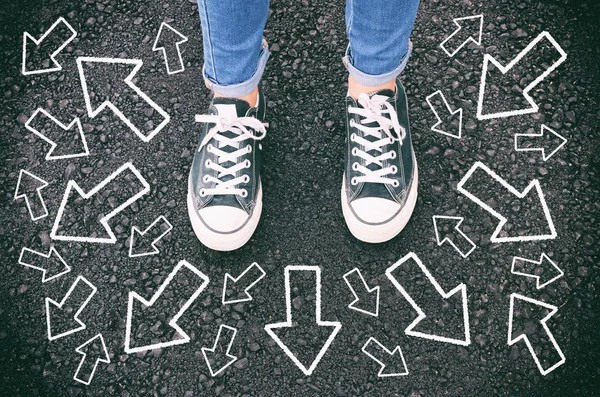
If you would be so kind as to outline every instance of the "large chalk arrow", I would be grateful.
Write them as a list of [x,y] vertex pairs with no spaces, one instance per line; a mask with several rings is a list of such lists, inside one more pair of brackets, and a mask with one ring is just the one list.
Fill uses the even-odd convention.
[[35,251],[28,248],[23,248],[18,261],[21,265],[42,271],[42,283],[43,283],[56,278],[71,271],[71,269],[59,254],[54,247],[51,247],[47,254]]
[[380,365],[380,369],[378,373],[378,377],[388,377],[409,375],[408,369],[402,352],[399,345],[392,351],[389,350],[373,337],[371,337],[363,346],[361,350],[369,357]]
[[[547,161],[551,157],[566,144],[567,140],[559,134],[542,123],[540,134],[515,134],[514,138],[515,142],[515,151],[540,151],[542,154],[543,161]],[[524,144],[526,142],[533,143],[533,147],[529,147]],[[558,145],[554,144],[556,139],[559,141]]]
[[231,354],[230,351],[236,336],[237,329],[226,325],[221,324],[214,344],[212,348],[203,347],[202,352],[210,372],[213,377],[224,371],[228,367],[236,361],[237,357]]
[[[567,54],[547,31],[541,33],[507,65],[503,66],[490,55],[485,53],[483,64],[477,110],[477,118],[480,120],[487,119],[508,117],[518,115],[536,113],[539,109],[538,105],[528,93],[561,64],[566,60]],[[543,65],[539,64],[539,71],[533,80],[523,87],[522,78],[521,73],[510,73],[514,67],[528,67],[520,65],[520,61],[526,56],[531,62],[542,63],[541,59],[548,59],[543,54],[548,45],[551,45],[559,55],[546,70]],[[500,98],[494,98],[494,105],[502,104],[512,110],[498,111],[496,110],[491,113],[483,114],[486,87],[491,85],[500,87]],[[522,96],[530,106],[529,108],[519,109],[513,110],[514,95],[512,91],[504,93],[502,87],[512,87],[516,86],[522,88]],[[500,74],[496,72],[492,75],[488,76],[489,72],[488,69],[491,62],[500,72]]]
[[[285,271],[286,317],[286,322],[276,323],[265,325],[265,330],[300,370],[307,376],[311,375],[342,327],[341,323],[336,321],[321,321],[321,269],[317,266],[286,266]],[[291,272],[313,272],[315,276],[316,293],[315,298],[314,318],[307,319],[306,316],[293,316],[290,276]],[[304,363],[298,358],[301,351],[293,352],[289,346],[297,339],[298,335],[303,335],[312,334],[320,327],[330,328],[328,337],[312,362]],[[293,335],[283,331],[294,329]],[[278,333],[282,334],[280,337]]]
[[171,75],[182,72],[186,69],[181,54],[180,45],[188,41],[188,38],[179,32],[164,21],[160,26],[159,30],[152,49],[154,51],[162,51],[167,69],[167,74]]
[[[45,157],[46,160],[55,160],[80,157],[89,155],[89,151],[80,120],[76,118],[68,125],[63,124],[43,109],[38,108],[26,122],[25,127],[43,140],[51,145]],[[70,148],[78,139],[82,148],[74,153],[70,152]],[[49,127],[44,129],[44,126],[49,123]],[[61,153],[63,154],[55,154],[55,152]]]
[[[460,181],[457,186],[458,191],[472,200],[500,221],[489,240],[493,243],[531,241],[539,240],[554,239],[557,235],[551,216],[538,180],[533,180],[522,192],[518,191],[485,165],[480,162],[476,162]],[[510,236],[508,231],[502,229],[509,219],[514,226],[513,230],[526,230],[531,228],[531,220],[537,218],[534,213],[530,218],[507,213],[503,216],[497,208],[502,201],[497,198],[503,190],[510,194],[510,201],[518,199],[522,207],[532,207],[526,200],[532,190],[538,196],[534,196],[535,200],[542,208],[546,224],[535,226],[547,227],[550,232],[545,234]],[[503,230],[509,236],[498,237]],[[467,186],[471,179],[476,179],[478,184],[472,183]]]
[[[520,257],[513,257],[513,260],[511,269],[511,273],[535,279],[537,289],[541,289],[563,276],[564,272],[544,253],[542,253],[539,260],[537,261]],[[536,268],[542,268],[542,272],[541,275],[536,273]]]
[[[563,353],[546,323],[557,311],[557,307],[519,294],[513,293],[510,297],[510,303],[508,333],[508,345],[510,346],[522,340],[527,346],[541,374],[546,375],[564,363],[566,359]],[[533,330],[530,326],[520,331],[516,329],[514,320],[515,312],[525,315],[531,322],[530,316],[539,317],[534,320],[540,324],[542,328],[534,327]],[[537,352],[543,351],[542,346],[549,346],[551,343],[552,351],[544,354],[545,364],[541,363]],[[542,317],[538,315],[540,312],[544,312],[548,310],[548,314]],[[535,343],[539,348],[534,347]]]
[[52,299],[47,297],[45,301],[47,324],[48,339],[51,341],[71,334],[82,330],[86,328],[86,324],[78,318],[97,291],[97,288],[83,276],[78,276],[60,303],[57,302]]
[[380,286],[369,288],[360,271],[357,267],[344,274],[343,277],[355,299],[348,305],[349,308],[363,313],[369,315],[376,317],[378,316],[380,291]]
[[452,57],[458,53],[458,51],[468,43],[471,42],[479,46],[481,45],[483,22],[483,15],[473,15],[475,16],[470,16],[453,19],[453,22],[458,28],[444,40],[439,46],[445,51],[448,56]]
[[[131,163],[126,163],[86,194],[74,180],[69,181],[50,234],[51,238],[56,240],[88,242],[93,243],[116,243],[116,237],[108,224],[109,220],[128,206],[150,191],[150,187],[148,183]],[[70,214],[73,204],[79,199],[88,202],[95,212],[88,217],[94,226],[97,222],[106,232],[106,237],[82,236],[75,230],[69,234],[69,224],[64,223],[75,217],[75,224],[85,221],[85,219],[78,219],[78,216]],[[105,193],[115,192],[120,193],[125,191],[131,194],[126,200],[117,201],[113,209],[104,208],[109,204],[104,201],[100,206],[93,201],[97,197],[106,197]],[[62,234],[57,234],[60,228]],[[69,209],[65,210],[69,203]],[[97,234],[99,230],[93,230]]]
[[[110,363],[110,358],[102,334],[98,334],[93,337],[78,347],[77,347],[75,351],[83,356],[74,375],[74,380],[75,380],[86,385],[90,384],[96,371],[97,367],[100,362],[106,363]],[[95,344],[99,345],[99,349],[97,350],[93,348]]]
[[[190,339],[189,335],[177,324],[178,320],[192,304],[209,283],[209,279],[206,275],[183,259],[175,267],[149,301],[135,292],[129,292],[128,309],[126,322],[125,345],[125,351],[127,354],[188,343]],[[142,309],[147,309],[151,307],[159,307],[168,313],[157,313],[152,324],[154,324],[161,318],[168,323],[175,333],[167,342],[146,343],[156,337],[151,330],[141,331],[134,335],[132,328],[132,319],[134,315],[134,306],[138,306]],[[162,294],[169,284],[171,293],[167,297]],[[193,291],[190,296],[190,287]]]
[[[472,240],[468,238],[460,228],[460,226],[465,219],[461,217],[449,216],[433,216],[433,221],[436,240],[438,247],[447,242],[450,245],[464,258],[468,257],[476,247]],[[455,232],[449,236],[445,233],[451,233]]]
[[[439,90],[429,95],[426,99],[430,107],[434,113],[438,121],[431,128],[432,131],[455,138],[460,139],[462,135],[462,107],[452,111],[442,92]],[[456,132],[451,130],[456,127],[451,125],[451,119],[458,116],[458,127]],[[440,101],[444,106],[438,105],[437,101]],[[443,129],[439,128],[440,125],[445,125]]]
[[[264,270],[257,263],[253,263],[236,278],[232,277],[229,273],[225,274],[222,298],[222,305],[231,304],[249,301],[253,299],[249,292],[266,274]],[[227,297],[228,293],[231,294],[239,290],[243,290],[245,297],[232,299]]]
[[35,221],[47,216],[48,212],[42,195],[41,190],[48,186],[48,182],[47,182],[31,173],[25,170],[20,170],[19,176],[16,187],[14,197],[15,200],[21,198],[25,200],[31,219]]
[[[142,60],[134,59],[104,58],[87,57],[80,57],[76,59],[88,114],[92,119],[108,107],[144,142],[148,142],[170,122],[170,116],[133,83],[133,79],[143,64]],[[148,106],[157,112],[161,120],[155,127],[153,123],[150,128],[145,127],[147,118],[146,113]],[[103,89],[98,88],[100,92],[90,92],[88,81],[103,81],[107,79],[111,82],[110,87]],[[140,99],[145,102],[147,106],[137,106]],[[112,102],[119,100],[118,105]],[[123,67],[127,71],[123,75]],[[92,94],[94,101],[92,103]]]
[[142,232],[137,226],[133,226],[131,230],[129,253],[129,257],[137,257],[158,254],[159,250],[156,245],[163,237],[171,231],[173,227],[163,215],[162,215],[157,218]]
[[[37,40],[25,31],[23,37],[22,62],[22,75],[29,75],[45,73],[62,70],[62,66],[56,61],[55,57],[76,37],[77,33],[69,23],[65,19],[61,17]],[[28,67],[28,59],[31,60],[33,54],[41,50],[39,49],[48,42],[55,45],[49,51],[46,57],[39,64],[35,64]],[[44,66],[46,62],[50,66]]]
[[[471,343],[470,336],[466,288],[465,284],[461,283],[453,289],[446,293],[437,282],[415,253],[411,252],[402,258],[397,262],[386,270],[386,275],[418,314],[414,321],[404,330],[405,334],[426,339],[466,346]],[[415,330],[421,321],[428,317],[421,307],[415,302],[407,290],[409,288],[415,288],[411,279],[415,274],[419,275],[423,274],[428,279],[429,283],[418,287],[421,294],[425,296],[431,296],[440,295],[439,303],[441,307],[448,304],[451,299],[460,298],[462,305],[462,320],[464,331],[464,339],[458,339],[445,336],[422,332]],[[422,293],[423,288],[431,288],[432,286],[434,290],[428,293]]]

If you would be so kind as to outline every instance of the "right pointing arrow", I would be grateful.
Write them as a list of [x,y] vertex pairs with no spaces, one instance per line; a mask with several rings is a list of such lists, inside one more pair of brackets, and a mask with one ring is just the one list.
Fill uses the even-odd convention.
[[[515,140],[515,151],[540,151],[542,154],[543,161],[547,161],[551,157],[566,144],[567,140],[559,134],[542,123],[540,133],[526,134],[515,134],[514,138]],[[526,146],[526,142],[533,145],[534,147]],[[558,140],[558,145],[554,142]]]
[[461,217],[449,216],[437,216],[433,216],[434,229],[437,243],[439,247],[444,243],[448,243],[464,258],[468,257],[473,250],[475,250],[476,246],[471,239],[468,238],[460,228],[460,226],[465,219]]
[[347,306],[351,309],[376,317],[378,316],[380,287],[378,286],[371,288],[369,288],[360,271],[358,268],[354,268],[343,276],[355,299]]
[[223,371],[237,360],[237,357],[229,354],[237,333],[237,329],[226,325],[221,324],[214,344],[211,349],[204,347],[201,349],[210,372],[213,377],[217,375]]
[[454,32],[447,37],[439,46],[445,51],[448,56],[452,57],[457,54],[459,50],[469,42],[471,42],[479,46],[481,45],[483,22],[483,15],[476,15],[459,18],[454,18],[453,21],[457,28]]
[[46,311],[48,339],[51,341],[71,334],[77,332],[86,328],[86,324],[78,318],[97,291],[97,288],[83,276],[78,276],[59,304],[52,299],[47,297],[45,301]]
[[[411,252],[402,258],[397,262],[386,270],[386,275],[418,314],[417,318],[404,330],[405,334],[426,339],[466,346],[471,343],[470,336],[466,288],[465,284],[460,284],[450,291],[446,293],[437,282],[415,253]],[[460,313],[455,313],[461,317],[464,333],[462,338],[449,337],[415,330],[423,320],[429,317],[423,310],[413,299],[410,295],[431,297],[437,295],[440,297],[437,306],[441,307],[448,306],[453,307],[451,299],[460,300],[462,309]],[[418,293],[415,288],[416,284],[413,279],[424,275],[430,283],[426,284],[418,283]],[[443,326],[444,322],[439,322],[434,319],[429,318],[429,323],[440,324]],[[444,333],[451,333],[455,334],[458,332],[451,330],[443,330]],[[424,288],[429,289],[433,288],[433,290],[428,292],[422,292]],[[413,291],[410,293],[406,290],[410,288]]]
[[[528,259],[520,257],[513,257],[513,260],[511,269],[511,273],[536,279],[537,290],[543,288],[547,285],[558,279],[564,275],[564,272],[544,253],[542,253],[538,261]],[[543,269],[542,274],[536,274],[536,269],[541,267]]]
[[51,247],[48,253],[46,254],[32,250],[28,248],[23,248],[20,255],[18,263],[25,266],[42,271],[42,283],[43,283],[56,278],[71,271],[71,269],[59,254],[54,247]]
[[[455,138],[460,139],[462,135],[462,107],[452,111],[442,92],[439,90],[429,95],[426,99],[430,107],[434,113],[438,121],[431,128],[432,131]],[[452,120],[458,116],[458,125],[456,126],[452,124]],[[439,127],[443,125],[443,129]]]
[[370,337],[368,341],[363,346],[361,350],[369,357],[375,361],[381,366],[378,377],[388,377],[409,375],[408,369],[400,346],[398,346],[392,351],[389,350],[374,338]]
[[[225,274],[222,298],[222,305],[252,301],[252,297],[249,292],[266,274],[264,270],[256,263],[252,263],[249,267],[244,270],[236,279],[228,273]],[[245,297],[241,298],[227,298],[227,295],[231,295],[238,296],[237,291],[242,291]]]

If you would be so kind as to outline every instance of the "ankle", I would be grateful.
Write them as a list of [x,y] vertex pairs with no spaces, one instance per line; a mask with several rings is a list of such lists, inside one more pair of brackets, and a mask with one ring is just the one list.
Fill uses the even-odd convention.
[[390,81],[380,85],[373,86],[369,86],[362,84],[358,82],[349,75],[348,82],[348,95],[354,98],[354,99],[358,99],[358,96],[362,93],[368,94],[377,91],[384,89],[389,89],[395,92],[396,82],[396,78]]
[[256,87],[253,91],[248,94],[244,96],[238,97],[234,97],[218,94],[220,93],[214,92],[214,97],[226,97],[244,100],[245,101],[252,107],[256,106],[258,102],[258,87]]

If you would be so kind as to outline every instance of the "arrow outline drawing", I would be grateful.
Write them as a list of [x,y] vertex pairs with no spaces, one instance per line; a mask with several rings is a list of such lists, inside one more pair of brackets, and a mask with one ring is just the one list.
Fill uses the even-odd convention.
[[[540,257],[539,261],[534,260],[515,256],[512,261],[511,272],[513,274],[536,279],[536,289],[541,289],[555,281],[560,278],[564,275],[564,271],[557,266],[555,262],[550,259],[545,253],[542,253]],[[544,283],[540,284],[540,276],[533,274],[526,273],[515,271],[515,265],[518,260],[539,265],[543,264],[544,258],[558,271],[558,275],[552,278]]]
[[[440,47],[449,57],[453,57],[455,55],[470,41],[478,46],[481,46],[482,35],[483,25],[483,14],[476,15],[469,16],[465,17],[455,18],[454,17],[453,22],[458,28],[453,31],[440,45]],[[474,40],[472,36],[470,36],[459,46],[451,53],[445,48],[444,44],[462,30],[462,26],[457,22],[460,21],[473,19],[480,18],[480,26],[479,31],[478,40]]]
[[[544,124],[541,124],[541,129],[539,133],[526,134],[526,133],[519,134],[515,134],[514,138],[515,150],[524,152],[531,151],[542,151],[542,157],[544,162],[551,158],[558,151],[567,143],[567,139],[562,136],[555,131]],[[543,147],[527,148],[523,147],[519,148],[518,143],[518,137],[531,137],[529,138],[537,137],[544,137],[544,131],[548,131],[556,137],[561,140],[561,144],[553,150],[550,154],[546,155],[546,151]]]
[[[53,245],[47,254],[33,250],[29,248],[25,247],[22,248],[18,263],[24,266],[38,270],[42,271],[42,283],[52,280],[70,272],[72,269],[65,261],[60,255]],[[23,262],[23,257],[25,250],[35,255],[48,259],[52,256],[53,252],[63,264],[67,269],[63,271],[50,277],[46,278],[47,269],[46,269],[33,265]]]
[[[166,22],[162,22],[153,45],[152,51],[162,51],[168,75],[173,75],[185,71],[185,67],[180,49],[180,45],[188,41],[188,38],[170,25]],[[178,53],[179,64],[181,68],[171,72],[169,64],[165,47],[157,47],[158,43],[160,37],[164,26],[170,29],[183,38],[181,41],[174,42]]]
[[[216,376],[238,360],[238,357],[231,354],[230,355],[230,351],[234,342],[237,333],[237,329],[233,327],[221,324],[218,331],[215,341],[212,348],[203,347],[201,350],[212,377]],[[226,356],[231,359],[225,366],[221,367],[218,371],[214,372],[210,363],[206,352],[214,353],[216,351],[221,335],[223,328],[226,328],[234,332],[229,342],[225,351]]]
[[[159,215],[145,230],[141,231],[137,226],[132,226],[130,237],[129,257],[139,257],[158,254],[161,251],[155,246],[159,241],[173,229],[172,224],[168,221],[164,215]],[[151,242],[151,247],[155,250],[152,252],[146,252],[139,254],[140,253],[133,254],[134,239],[135,231],[142,237],[152,229],[162,218],[163,223],[166,223],[168,226],[167,230],[162,233],[158,236]]]
[[[464,219],[463,217],[453,216],[438,215],[434,215],[432,218],[434,225],[434,229],[437,245],[440,246],[445,242],[451,245],[463,258],[467,258],[477,247],[475,243],[460,229],[460,225],[463,223]],[[465,254],[456,246],[452,240],[447,237],[441,240],[440,239],[439,232],[437,226],[436,219],[447,219],[460,220],[453,229],[458,233],[471,244],[472,248],[467,252]]]
[[[73,379],[83,384],[88,385],[91,383],[99,362],[102,362],[107,364],[110,363],[110,358],[108,354],[108,350],[104,341],[102,334],[98,332],[98,334],[94,336],[75,349],[75,353],[83,354],[83,357],[80,362],[74,375]],[[78,378],[79,372],[85,361],[87,354],[80,350],[96,338],[100,339],[103,350],[108,358],[109,359],[100,358],[96,360],[88,381],[87,382],[82,379]]]
[[[370,337],[361,349],[363,353],[372,359],[381,366],[377,376],[380,377],[387,377],[404,376],[409,374],[406,362],[402,350],[398,344],[392,352],[388,349],[376,339],[374,337]],[[366,349],[371,342],[375,343],[377,345],[387,353],[388,355],[393,356],[397,353],[399,353],[404,366],[405,372],[400,373],[382,374],[386,367],[386,364],[385,364],[370,353]]]
[[[24,76],[30,75],[48,73],[62,70],[62,66],[56,61],[55,57],[77,36],[77,32],[75,30],[63,17],[59,17],[43,35],[37,41],[32,35],[25,31],[23,35],[22,60],[22,66],[21,71]],[[60,23],[64,23],[68,29],[72,32],[72,35],[51,54],[50,55],[50,60],[54,63],[55,67],[47,69],[41,69],[30,71],[26,71],[27,45],[27,38],[30,39],[37,47]]]
[[[222,297],[222,305],[239,303],[253,300],[253,298],[248,291],[256,285],[260,280],[266,276],[266,272],[262,268],[257,262],[254,262],[246,268],[236,279],[227,272],[224,277],[224,281]],[[227,282],[229,278],[234,284],[244,277],[244,275],[250,271],[253,267],[257,267],[261,274],[261,275],[244,289],[244,293],[248,296],[247,297],[238,299],[226,300]]]
[[[456,110],[452,111],[444,95],[441,90],[438,90],[426,97],[426,100],[437,119],[438,120],[431,128],[432,131],[451,137],[458,139],[461,139],[462,135],[462,108],[457,108]],[[446,108],[451,115],[459,114],[459,119],[458,136],[439,129],[437,127],[443,122],[431,101],[431,98],[439,94]]]
[[[366,282],[360,270],[356,267],[343,275],[344,279],[355,299],[349,304],[348,303],[348,308],[371,316],[378,317],[379,310],[380,296],[380,286],[377,286],[370,288]],[[348,276],[352,273],[357,273],[365,289],[369,294],[376,291],[376,299],[375,312],[373,312],[356,307],[355,308],[355,304],[359,302],[360,299],[348,280]]]
[[[30,218],[34,221],[44,218],[48,215],[48,211],[45,202],[41,193],[41,190],[48,186],[49,183],[25,169],[20,169],[19,175],[16,187],[14,196],[14,200],[21,198],[23,198],[28,208]],[[24,173],[28,175],[32,178],[37,180],[43,184],[41,187],[36,188],[36,192],[39,198],[41,203],[44,210],[44,214],[36,217],[33,213],[32,208],[30,204],[29,199],[25,193],[18,195],[18,194],[22,176]]]

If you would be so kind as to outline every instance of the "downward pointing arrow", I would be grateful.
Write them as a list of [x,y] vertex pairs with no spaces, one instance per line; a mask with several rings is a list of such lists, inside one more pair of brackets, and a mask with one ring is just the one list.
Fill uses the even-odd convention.
[[[460,139],[462,134],[462,108],[459,108],[454,111],[452,111],[442,92],[438,90],[426,98],[427,102],[434,113],[438,121],[431,128],[432,131],[455,138]],[[458,114],[458,131],[451,132],[451,128],[455,128],[450,123],[452,118]],[[439,106],[436,102],[436,100],[442,102],[444,106]],[[443,123],[446,127],[443,129],[437,128]]]
[[[462,283],[447,293],[443,290],[415,253],[411,252],[402,258],[396,263],[386,270],[386,275],[418,314],[417,318],[404,330],[405,334],[426,339],[466,346],[471,343],[470,338],[469,321],[466,290],[466,286]],[[432,286],[437,294],[441,296],[441,303],[446,304],[447,300],[456,294],[460,297],[462,304],[462,320],[464,328],[464,339],[458,339],[416,331],[414,330],[424,318],[428,317],[418,304],[414,301],[405,288],[411,285],[411,280],[408,274],[409,271],[423,273],[430,283],[427,287]],[[395,273],[401,266],[403,271],[398,271],[397,276]],[[422,294],[426,296],[431,296],[435,293],[429,294]]]
[[[90,385],[98,365],[101,362],[106,363],[110,363],[110,358],[102,334],[98,334],[83,344],[76,348],[76,352],[83,355],[83,356],[74,375],[74,380],[75,380],[86,385]],[[91,348],[95,344],[100,344],[101,349],[98,352]]]
[[[538,262],[537,261],[519,257],[514,257],[512,262],[511,273],[536,279],[537,290],[543,288],[563,276],[564,272],[544,253],[542,253]],[[543,273],[540,275],[535,274],[536,267],[543,267]],[[545,262],[547,264],[543,266]]]
[[[77,33],[65,19],[61,17],[37,40],[27,32],[24,32],[23,38],[22,61],[22,75],[29,75],[45,73],[62,70],[62,66],[56,61],[55,57],[76,37]],[[48,41],[52,43],[56,43],[53,49],[43,61],[55,66],[46,67],[42,64],[34,65],[32,69],[28,70],[27,63],[27,59],[31,59],[31,54],[37,51],[40,46]]]
[[[233,278],[229,273],[226,273],[224,281],[222,300],[223,305],[243,302],[248,301],[252,301],[253,297],[249,294],[249,290],[253,288],[266,274],[264,270],[256,263],[252,263],[249,267],[244,270],[237,278]],[[236,299],[229,299],[225,296],[229,294],[234,294],[237,296],[232,290],[243,290],[245,297]]]
[[372,336],[364,345],[361,350],[369,357],[379,364],[381,367],[377,377],[388,377],[409,375],[408,369],[402,352],[399,345],[392,351],[389,350],[374,338]]
[[[237,329],[226,325],[221,324],[214,344],[211,349],[204,347],[202,348],[202,352],[210,372],[213,377],[224,371],[228,367],[236,361],[237,357],[229,354],[237,333]],[[216,366],[217,361],[223,361],[225,362],[218,367]],[[216,372],[213,368],[214,365],[217,369]]]
[[168,75],[184,72],[185,68],[180,49],[180,45],[188,41],[188,38],[179,32],[164,21],[160,26],[159,30],[152,49],[154,51],[162,50],[167,70]]
[[[305,375],[310,376],[313,372],[335,338],[342,326],[340,322],[326,321],[321,321],[321,269],[317,266],[286,266],[285,271],[286,316],[286,321],[283,322],[265,325],[265,330],[273,339],[294,363]],[[314,272],[315,276],[315,284],[316,288],[315,301],[316,306],[314,312],[315,318],[308,320],[300,316],[293,316],[290,277],[291,272]],[[319,327],[323,327],[332,328],[329,332],[329,336],[314,359],[311,363],[302,363],[298,357],[299,352],[293,353],[288,344],[296,339],[288,337],[289,339],[286,344],[277,333],[281,329],[300,329],[301,334],[305,335],[310,333]]]
[[[78,276],[60,303],[48,298],[45,299],[47,324],[48,338],[51,341],[71,334],[77,332],[86,328],[86,324],[81,321],[79,317],[91,299],[97,291],[97,288],[82,276]],[[52,325],[58,323],[61,325],[54,327],[54,333]],[[70,314],[74,311],[74,315]],[[58,332],[55,328],[59,328]],[[60,329],[61,326],[65,328]]]
[[44,254],[27,248],[22,249],[19,259],[19,264],[38,270],[42,271],[42,283],[43,283],[56,278],[71,271],[71,269],[59,254],[54,247],[51,247],[48,253]]
[[[567,141],[564,137],[559,134],[542,123],[540,134],[515,134],[515,151],[541,151],[543,160],[546,161],[565,145]],[[534,147],[526,147],[524,143],[527,141],[534,142]],[[549,147],[548,142],[553,145],[555,139],[559,139],[559,145],[550,146]]]
[[161,215],[148,226],[144,231],[140,231],[137,226],[133,226],[131,230],[131,234],[129,252],[129,257],[137,257],[157,254],[160,252],[156,245],[163,237],[171,231],[173,227],[164,216]]
[[[354,268],[343,276],[355,299],[347,306],[351,309],[376,317],[378,316],[380,289],[379,285],[370,289],[358,268]],[[360,305],[364,306],[361,309]],[[363,299],[360,298],[362,295]]]
[[453,57],[463,47],[470,41],[479,46],[481,45],[481,41],[483,24],[483,15],[476,15],[459,18],[454,18],[453,21],[457,28],[454,32],[447,37],[439,46],[445,51],[448,56]]
[[14,199],[24,198],[31,218],[34,221],[38,220],[47,216],[48,212],[43,198],[41,192],[49,183],[25,170],[20,170],[19,176],[15,192]]
[[[433,216],[434,229],[437,243],[439,247],[444,243],[448,243],[464,258],[468,257],[470,254],[476,247],[472,240],[465,235],[460,228],[460,226],[465,219],[461,217],[447,216]],[[453,231],[457,234],[448,236],[446,234],[446,229],[443,225],[449,225],[447,228],[450,233]],[[446,236],[443,238],[440,236]]]

